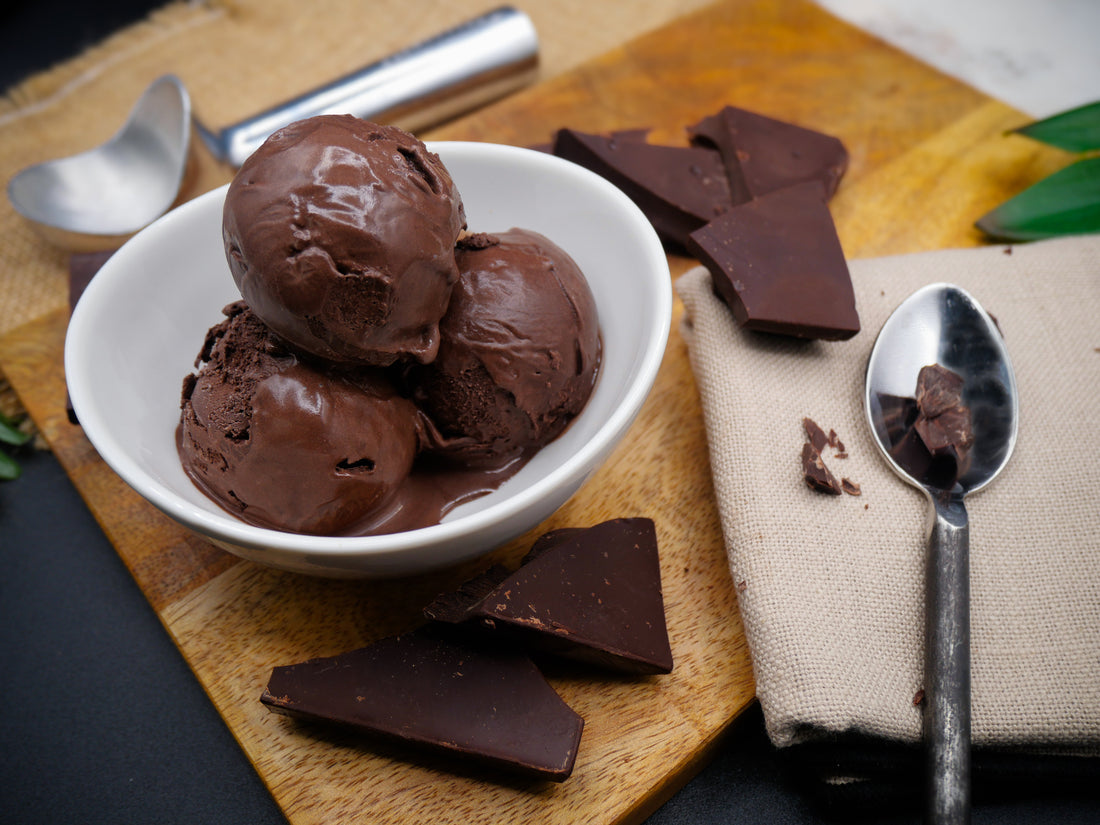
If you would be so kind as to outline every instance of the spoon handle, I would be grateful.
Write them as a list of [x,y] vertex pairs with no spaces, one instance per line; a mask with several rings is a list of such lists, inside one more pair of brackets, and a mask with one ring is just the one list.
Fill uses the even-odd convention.
[[970,714],[969,530],[967,513],[961,494],[947,492],[933,496],[934,520],[929,541],[926,576],[927,597],[926,616],[925,690],[923,712],[924,736],[926,742],[928,778],[927,821],[939,825],[956,825],[969,822],[971,765],[970,754],[971,719]]
[[201,138],[213,155],[236,169],[273,132],[295,121],[319,114],[351,114],[364,119],[385,122],[410,130],[420,129],[471,109],[515,89],[532,79],[537,69],[538,39],[533,24],[523,11],[508,6],[497,8],[432,38],[214,134],[195,123]]

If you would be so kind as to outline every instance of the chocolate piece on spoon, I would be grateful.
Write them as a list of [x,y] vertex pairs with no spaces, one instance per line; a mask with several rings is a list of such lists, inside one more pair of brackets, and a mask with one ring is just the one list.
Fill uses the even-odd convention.
[[935,486],[951,486],[956,478],[968,469],[973,434],[970,409],[962,403],[963,380],[958,374],[937,363],[921,367],[914,398],[905,398],[884,394],[878,400],[882,412],[883,430],[891,445],[890,454],[895,461],[923,483]]
[[507,575],[502,568],[492,569],[454,593],[442,595],[424,609],[428,618],[451,623],[472,623],[487,631],[514,638],[538,650],[630,673],[670,673],[673,663],[666,627],[655,529],[652,520],[643,517],[611,520],[590,528],[558,530],[539,538],[517,572]]
[[845,257],[819,182],[810,182],[788,187],[737,206],[689,236],[688,249],[710,270],[716,290],[745,329],[813,339],[840,340],[852,337],[861,329],[854,294]]
[[300,718],[350,726],[372,735],[445,754],[474,759],[515,772],[561,782],[573,772],[584,720],[562,701],[527,657],[505,646],[484,647],[444,638],[420,629],[342,654],[275,668],[260,701],[273,711]]

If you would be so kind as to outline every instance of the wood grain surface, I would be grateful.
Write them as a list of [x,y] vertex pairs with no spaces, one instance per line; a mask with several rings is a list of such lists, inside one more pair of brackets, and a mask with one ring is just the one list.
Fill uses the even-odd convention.
[[[683,310],[677,301],[670,341],[655,387],[633,429],[607,463],[549,522],[479,561],[433,575],[385,582],[316,580],[239,561],[184,531],[137,496],[100,461],[79,430],[67,422],[61,362],[66,316],[55,312],[0,340],[0,366],[256,768],[294,825],[341,822],[636,822],[645,817],[690,777],[754,694],[752,673],[718,525],[700,408],[679,325]],[[424,137],[431,139],[472,139],[524,145],[542,142],[561,125],[587,130],[650,126],[656,141],[684,143],[684,127],[729,103],[826,131],[843,139],[851,154],[851,167],[832,205],[849,258],[979,243],[971,222],[991,206],[1066,162],[1060,154],[1002,134],[1024,118],[799,0],[729,0],[676,21],[589,64]],[[417,624],[422,604],[494,561],[515,562],[542,530],[639,514],[656,521],[675,670],[670,676],[602,679],[569,667],[549,674],[554,687],[587,721],[574,776],[563,784],[516,781],[368,748],[352,736],[322,732],[269,713],[258,700],[272,666],[340,652]],[[693,264],[685,258],[671,258],[674,276]]]

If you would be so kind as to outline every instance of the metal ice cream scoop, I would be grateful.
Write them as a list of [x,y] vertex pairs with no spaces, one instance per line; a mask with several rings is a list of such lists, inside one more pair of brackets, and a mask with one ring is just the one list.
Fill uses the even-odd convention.
[[[499,97],[532,80],[537,68],[538,38],[529,17],[517,9],[504,6],[295,99],[219,131],[212,131],[193,118],[189,96],[180,79],[167,74],[152,83],[135,105],[123,127],[107,143],[80,154],[31,166],[13,177],[7,188],[13,206],[49,240],[69,249],[110,248],[153,221],[178,202],[190,154],[198,143],[218,161],[236,169],[275,130],[292,122],[318,114],[350,114],[415,130],[436,123]],[[200,140],[191,141],[192,130]]]
[[[866,373],[865,408],[876,443],[893,469],[905,480],[922,490],[931,501],[932,523],[927,556],[925,676],[923,707],[929,781],[926,818],[932,823],[961,823],[969,821],[970,795],[970,698],[969,533],[964,497],[985,487],[1004,467],[1015,445],[1018,425],[1018,400],[1014,373],[1002,337],[993,320],[967,292],[954,285],[934,284],[918,290],[898,307],[885,323],[871,352]],[[890,400],[913,396],[921,368],[936,363],[962,378],[962,405],[969,409],[972,438],[966,460],[957,463],[950,474],[929,472],[900,447],[905,427],[899,427]]]

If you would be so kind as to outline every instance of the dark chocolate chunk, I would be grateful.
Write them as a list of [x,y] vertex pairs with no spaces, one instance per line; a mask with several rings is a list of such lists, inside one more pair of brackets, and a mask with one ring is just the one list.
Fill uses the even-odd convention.
[[841,485],[825,465],[820,452],[814,449],[813,444],[807,441],[803,446],[801,459],[802,463],[804,481],[813,490],[833,495],[840,495],[842,491]]
[[340,655],[274,668],[261,701],[273,711],[292,716],[349,726],[376,736],[430,750],[477,760],[512,771],[556,781],[567,779],[575,763],[584,721],[562,701],[528,657],[503,646],[488,648],[443,638],[420,628]]
[[848,154],[841,141],[834,137],[789,123],[728,105],[716,114],[706,118],[688,130],[693,144],[718,149],[725,164],[734,201],[738,203],[796,184],[811,181],[819,182],[824,188],[826,200],[833,195],[848,165]]
[[814,339],[840,340],[855,336],[860,327],[850,275],[837,233],[819,183],[804,183],[768,194],[736,207],[690,235],[688,248],[710,271],[716,291],[729,306],[737,322],[746,329]]
[[968,467],[973,438],[970,410],[962,402],[963,378],[938,364],[923,366],[918,376],[915,398],[902,398],[890,395],[880,395],[877,399],[882,411],[892,458],[912,476],[921,482],[939,488],[951,486]]
[[898,444],[914,424],[919,411],[915,398],[898,396],[889,394],[877,394],[877,401],[881,409],[881,419],[885,427],[885,431],[889,444],[894,445]]
[[947,409],[933,417],[921,416],[914,426],[929,452],[936,455],[948,450],[955,450],[957,455],[961,455],[971,446],[973,439],[970,412],[966,407],[956,406]]
[[537,541],[519,569],[502,581],[474,605],[465,604],[457,611],[453,594],[442,595],[424,610],[427,617],[446,622],[474,622],[482,629],[517,639],[532,649],[631,673],[669,673],[673,666],[664,612],[656,534],[653,522],[645,517],[612,520],[589,528],[555,531]]
[[644,131],[618,132],[611,136],[595,135],[562,128],[555,136],[554,153],[593,171],[616,185],[636,203],[650,221],[664,242],[683,249],[689,234],[725,212],[732,204],[726,172],[718,152],[710,148],[655,145],[644,141]]
[[832,443],[830,436],[826,435],[823,429],[810,418],[804,417],[802,423],[807,436],[815,451],[822,452],[826,447]]
[[950,409],[961,405],[962,377],[938,364],[923,366],[918,375],[916,394],[916,400],[923,416],[933,418]]

